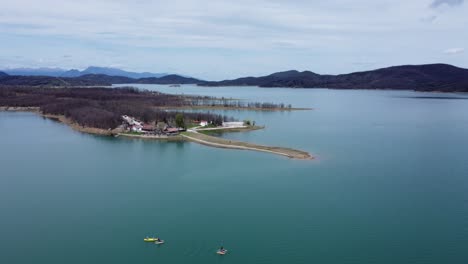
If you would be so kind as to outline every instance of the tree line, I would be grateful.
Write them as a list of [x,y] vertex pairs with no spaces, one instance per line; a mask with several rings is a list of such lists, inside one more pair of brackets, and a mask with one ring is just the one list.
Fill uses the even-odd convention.
[[210,97],[194,97],[190,99],[190,104],[193,106],[217,106],[237,108],[245,108],[268,109],[291,109],[293,105],[289,104],[287,105],[283,103],[261,102],[248,102],[239,100],[222,98]]
[[[0,106],[19,107],[39,107],[42,112],[46,114],[63,115],[83,126],[93,127],[107,129],[116,127],[122,123],[121,115],[128,115],[133,116],[145,122],[158,122],[175,123],[175,116],[181,112],[161,110],[158,106],[174,107],[191,105],[191,98],[197,98],[177,95],[171,95],[158,92],[148,91],[129,87],[119,88],[102,88],[98,87],[88,88],[79,87],[67,88],[44,88],[21,86],[0,86]],[[206,120],[220,126],[224,121],[233,119],[225,116],[211,113],[193,112],[184,112],[183,115],[186,120]]]

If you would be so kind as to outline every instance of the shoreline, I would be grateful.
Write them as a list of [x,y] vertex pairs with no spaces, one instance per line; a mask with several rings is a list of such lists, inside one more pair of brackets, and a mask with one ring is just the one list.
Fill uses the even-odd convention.
[[[38,107],[0,107],[0,111],[10,112],[30,112],[35,113],[45,118],[51,119],[69,126],[74,130],[77,131],[90,134],[104,136],[112,136],[143,139],[154,140],[181,141],[189,141],[214,147],[230,149],[246,150],[263,152],[268,153],[285,156],[293,159],[308,160],[315,159],[309,153],[304,151],[288,148],[261,145],[245,142],[229,140],[200,133],[194,130],[189,130],[176,136],[163,136],[137,135],[127,134],[118,129],[102,129],[82,126],[62,115],[43,114]],[[215,131],[249,131],[264,128],[262,127],[254,127],[254,129],[234,127],[236,128],[216,129],[212,129]]]
[[16,107],[4,106],[0,106],[0,111],[4,111],[8,112],[9,111],[13,112],[17,111],[26,112],[40,112],[40,108],[38,107]]
[[70,126],[73,130],[85,133],[104,136],[110,136],[117,135],[118,132],[115,128],[114,130],[108,129],[95,128],[91,127],[86,127],[79,124],[62,115],[60,115],[44,114],[39,112],[39,114],[43,117],[48,118],[67,125]]
[[223,127],[203,128],[197,128],[192,130],[196,130],[198,132],[206,134],[213,133],[233,132],[242,132],[253,131],[263,129],[266,127],[264,126],[258,126],[254,125],[254,126],[231,127]]
[[316,90],[347,90],[352,91],[354,90],[363,91],[411,91],[421,93],[432,93],[455,94],[468,95],[468,91],[452,91],[432,90],[424,91],[426,90],[405,89],[383,88],[367,88],[369,89],[363,88],[347,88],[313,87],[293,87],[269,86],[247,85],[206,85],[194,84],[199,87],[210,88],[224,88],[241,87],[243,88],[250,87],[266,89],[290,89],[295,90],[293,89]]
[[164,135],[157,136],[155,135],[147,135],[143,134],[139,135],[126,133],[119,133],[115,136],[117,137],[136,138],[141,139],[152,140],[156,140],[175,141],[184,141],[184,139],[179,135],[168,136]]
[[157,107],[155,108],[162,109],[167,109],[178,110],[182,109],[191,110],[236,110],[243,111],[241,110],[258,111],[297,111],[314,110],[314,108],[294,108],[296,107],[288,108],[266,108],[248,107],[244,107],[224,106],[176,106],[172,107]]
[[221,148],[235,149],[256,151],[263,152],[285,156],[292,159],[308,160],[312,160],[315,158],[307,152],[290,148],[271,146],[260,145],[246,142],[243,142],[221,138],[199,133],[193,130],[182,133],[181,135],[189,140],[205,145]]
[[1,106],[0,111],[11,112],[30,112],[35,113],[44,118],[47,118],[64,124],[70,126],[73,130],[85,133],[97,135],[111,136],[119,133],[115,129],[111,130],[89,127],[85,127],[73,121],[62,115],[45,114],[41,112],[39,107],[9,107]]

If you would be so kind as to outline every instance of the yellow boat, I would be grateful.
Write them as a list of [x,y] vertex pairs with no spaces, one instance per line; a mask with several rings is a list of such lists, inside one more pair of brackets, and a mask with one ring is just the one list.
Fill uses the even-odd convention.
[[157,241],[158,238],[152,237],[146,237],[145,239],[144,237],[144,242],[153,242]]

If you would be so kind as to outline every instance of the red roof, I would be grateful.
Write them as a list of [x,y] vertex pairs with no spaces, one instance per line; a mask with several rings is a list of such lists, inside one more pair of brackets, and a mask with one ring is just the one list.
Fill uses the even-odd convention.
[[154,126],[148,124],[144,124],[142,127],[143,130],[154,130],[155,129]]

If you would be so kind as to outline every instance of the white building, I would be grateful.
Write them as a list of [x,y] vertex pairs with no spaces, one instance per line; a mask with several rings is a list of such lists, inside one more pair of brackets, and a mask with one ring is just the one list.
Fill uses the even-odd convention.
[[208,121],[203,120],[201,121],[200,122],[200,126],[207,126],[209,124]]
[[139,121],[132,117],[125,115],[124,116],[123,114],[122,119],[130,125],[133,126],[139,126],[141,127],[143,125],[141,121]]
[[142,132],[142,126],[140,125],[135,125],[137,124],[131,126],[131,130],[134,132]]
[[222,125],[224,127],[244,127],[244,122],[223,122]]

